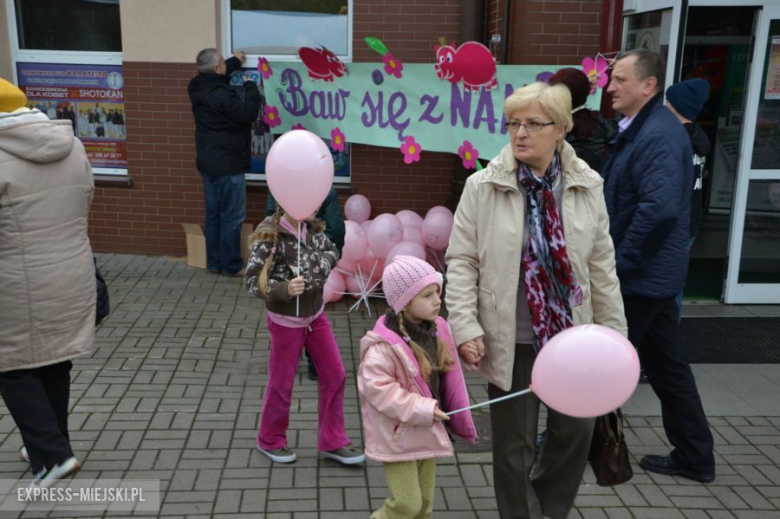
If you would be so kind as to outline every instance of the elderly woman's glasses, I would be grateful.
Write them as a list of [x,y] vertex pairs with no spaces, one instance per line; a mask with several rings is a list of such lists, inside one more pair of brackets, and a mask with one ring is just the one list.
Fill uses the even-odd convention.
[[522,125],[528,133],[535,133],[541,131],[544,127],[556,124],[553,122],[548,122],[544,123],[536,121],[530,121],[523,123],[517,121],[505,122],[505,126],[507,130],[513,133],[517,132]]

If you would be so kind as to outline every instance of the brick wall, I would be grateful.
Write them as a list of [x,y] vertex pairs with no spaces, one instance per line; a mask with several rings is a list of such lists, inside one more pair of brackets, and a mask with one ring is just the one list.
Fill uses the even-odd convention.
[[514,0],[511,8],[510,63],[517,64],[579,64],[584,56],[595,56],[599,49],[599,41],[602,5],[605,0]]
[[129,171],[133,181],[132,187],[97,187],[91,213],[90,224],[93,247],[98,251],[129,252],[152,254],[185,252],[180,223],[184,221],[198,222],[202,212],[202,192],[194,166],[194,128],[186,91],[187,82],[193,75],[192,66],[171,64],[125,62],[123,66],[125,79],[125,106]]
[[[192,64],[172,64],[125,62],[124,66],[128,159],[133,186],[113,187],[98,184],[91,214],[90,233],[95,251],[126,252],[146,254],[185,254],[185,243],[181,222],[204,223],[203,186],[195,166],[194,124],[186,88],[195,71]],[[448,41],[458,41],[460,29],[460,0],[424,0],[402,4],[394,0],[357,0],[354,9],[354,61],[379,61],[379,57],[362,42],[367,35],[380,38],[397,57],[407,63],[432,63],[438,37],[443,36]],[[355,145],[352,149],[352,188],[372,200],[373,215],[410,208],[424,214],[428,208],[445,203],[451,197],[453,175],[457,162],[452,154],[424,152],[420,163],[409,166],[404,164],[399,150]],[[589,0],[562,2],[513,0],[510,63],[575,63],[585,54],[596,54],[601,0]],[[267,192],[265,187],[248,187],[248,220],[254,224],[261,219]],[[503,31],[503,0],[488,0],[487,37]]]

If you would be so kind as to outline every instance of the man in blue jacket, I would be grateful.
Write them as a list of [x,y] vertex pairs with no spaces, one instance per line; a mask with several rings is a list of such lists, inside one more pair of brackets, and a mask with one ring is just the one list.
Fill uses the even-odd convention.
[[246,59],[243,52],[236,52],[234,56],[225,61],[217,49],[210,48],[200,51],[195,62],[200,73],[189,82],[188,91],[195,120],[197,167],[204,181],[206,216],[205,228],[208,271],[213,274],[242,275],[244,266],[240,246],[241,227],[246,217],[246,188],[245,175],[251,168],[251,128],[258,115],[260,103],[260,95],[255,83],[247,77],[242,86],[230,86],[230,75],[241,68],[241,64]]
[[674,450],[667,456],[645,456],[639,463],[646,470],[662,474],[677,475],[702,482],[711,482],[715,477],[713,440],[693,376],[681,344],[675,297],[683,288],[688,262],[691,198],[693,175],[692,149],[686,130],[662,103],[665,63],[658,53],[637,49],[621,55],[616,61],[608,91],[612,96],[612,108],[624,115],[619,124],[619,136],[605,159],[602,171],[605,181],[604,192],[610,220],[610,232],[614,242],[617,273],[620,280],[631,342],[637,347],[642,365],[649,377],[651,386],[661,401],[664,429]]

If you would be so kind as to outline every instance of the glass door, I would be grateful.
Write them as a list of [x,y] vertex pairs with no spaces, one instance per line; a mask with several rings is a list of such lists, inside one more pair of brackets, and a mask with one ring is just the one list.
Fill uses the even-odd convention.
[[697,154],[703,158],[704,175],[691,200],[692,227],[695,231],[695,238],[691,250],[684,295],[686,301],[719,301],[723,298],[727,268],[729,229],[733,208],[735,183],[739,161],[739,150],[743,129],[743,110],[748,79],[750,57],[753,53],[757,14],[760,10],[758,6],[690,5],[687,12],[682,49],[679,81],[698,77],[709,82],[709,96],[695,122],[702,131],[697,139]]
[[673,78],[678,51],[681,14],[681,4],[680,0],[625,0],[623,10],[624,14],[623,25],[623,50],[632,50],[642,48],[658,52],[663,56],[667,63],[666,79],[669,85],[669,78]]
[[743,115],[743,137],[740,141],[740,158],[734,193],[734,206],[730,225],[729,258],[725,297],[725,303],[749,303],[780,304],[780,4],[773,2],[765,6],[758,16],[755,50],[750,68],[748,88]]

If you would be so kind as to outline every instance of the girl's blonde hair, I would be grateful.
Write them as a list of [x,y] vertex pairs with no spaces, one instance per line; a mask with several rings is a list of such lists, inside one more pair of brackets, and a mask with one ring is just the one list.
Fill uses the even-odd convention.
[[571,93],[565,85],[560,84],[552,86],[541,82],[535,82],[515,90],[504,102],[504,113],[508,121],[516,111],[517,111],[537,103],[545,114],[549,116],[556,125],[564,129],[565,133],[569,132],[573,126],[571,111],[572,107]]
[[436,332],[437,350],[437,359],[435,359],[435,366],[432,366],[427,354],[422,347],[412,340],[406,329],[404,319],[404,311],[398,314],[399,320],[399,326],[404,338],[408,339],[408,343],[421,369],[424,380],[428,382],[433,368],[437,371],[444,372],[450,371],[454,361],[447,345],[439,336],[435,321],[432,323],[435,334]]

